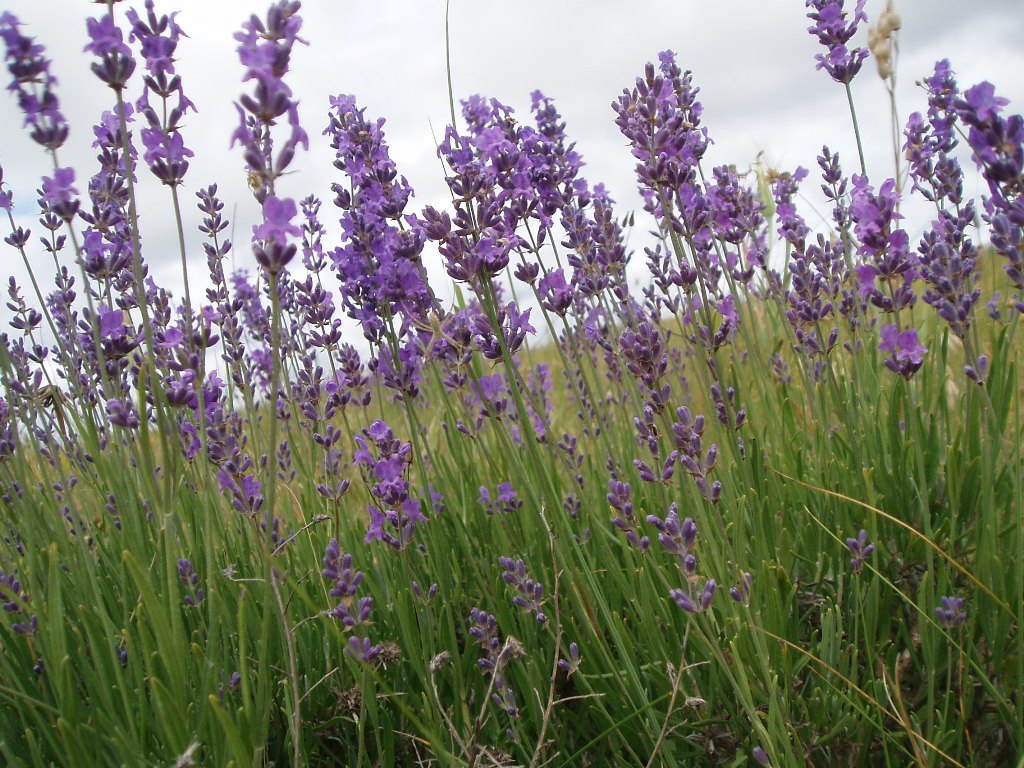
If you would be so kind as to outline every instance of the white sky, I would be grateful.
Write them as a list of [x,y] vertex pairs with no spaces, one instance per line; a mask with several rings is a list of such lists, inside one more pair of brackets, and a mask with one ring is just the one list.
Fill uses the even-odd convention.
[[[801,164],[813,172],[804,191],[818,205],[815,157],[824,143],[841,153],[847,173],[858,170],[844,91],[813,65],[820,46],[808,33],[804,4],[798,0],[641,0],[635,2],[522,0],[512,3],[451,0],[452,81],[456,100],[477,92],[513,106],[521,120],[529,119],[530,92],[537,88],[554,99],[586,163],[582,173],[592,183],[604,181],[624,213],[638,207],[631,154],[614,124],[610,104],[666,47],[677,51],[680,66],[693,71],[713,145],[707,166],[731,163],[744,170],[763,150],[767,163],[787,171]],[[329,183],[339,180],[323,130],[330,94],[352,93],[370,117],[384,116],[393,159],[416,191],[409,212],[427,204],[446,205],[446,192],[431,130],[440,138],[448,119],[443,0],[306,1],[302,10],[307,47],[296,47],[288,81],[300,100],[300,115],[311,140],[311,152],[299,154],[278,193],[299,199],[312,192],[325,201],[320,213],[334,247],[337,230]],[[177,20],[189,36],[178,48],[178,70],[199,114],[189,116],[182,133],[195,154],[184,187],[192,291],[203,288],[205,268],[193,192],[218,181],[228,217],[235,223],[235,266],[255,269],[247,244],[258,208],[246,189],[240,148],[228,149],[237,118],[232,104],[243,87],[232,34],[250,12],[263,12],[267,4],[229,0],[157,0],[157,13],[181,9]],[[898,100],[901,119],[926,105],[914,81],[930,74],[935,60],[949,57],[963,87],[988,79],[1019,113],[1024,107],[1024,4],[1018,0],[971,2],[965,0],[896,0],[901,18]],[[94,171],[91,124],[113,101],[89,70],[84,17],[103,8],[76,0],[7,0],[2,4],[27,24],[22,30],[45,44],[59,82],[58,94],[73,131],[60,160],[76,168],[80,190]],[[19,222],[38,234],[33,193],[50,170],[44,152],[26,138],[13,96],[0,94],[0,156]],[[180,276],[167,192],[140,168],[142,225],[147,257],[157,281],[179,294]],[[868,156],[868,171],[876,183],[893,172],[887,96],[870,59],[853,85]],[[7,249],[0,277],[25,275],[14,252]],[[47,292],[52,276],[43,253],[37,250],[40,281]],[[642,264],[645,226],[638,226],[631,242]],[[867,10],[872,22],[885,6],[881,0],[869,0]],[[448,281],[436,259],[430,271],[443,286]],[[907,222],[912,236],[928,222]],[[866,45],[866,26],[852,42]]]

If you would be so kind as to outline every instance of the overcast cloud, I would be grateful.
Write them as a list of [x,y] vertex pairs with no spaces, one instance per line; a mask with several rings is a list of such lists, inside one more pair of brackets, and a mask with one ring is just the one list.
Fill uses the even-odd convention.
[[[808,33],[803,3],[796,0],[695,0],[619,2],[483,1],[451,0],[452,85],[457,100],[477,92],[513,106],[522,120],[529,117],[530,93],[537,88],[555,100],[586,163],[583,173],[591,182],[604,181],[624,213],[638,206],[631,155],[615,126],[610,104],[663,49],[676,50],[681,67],[692,70],[705,107],[704,122],[715,142],[707,162],[748,168],[763,151],[765,161],[778,169],[815,168],[815,157],[824,142],[842,154],[847,172],[855,171],[855,151],[844,91],[813,66],[818,44]],[[311,45],[296,48],[288,81],[300,100],[300,115],[312,141],[310,152],[297,156],[292,174],[278,184],[279,194],[300,198],[312,192],[329,201],[331,182],[339,179],[322,132],[330,94],[353,93],[370,116],[383,116],[394,160],[417,192],[412,205],[445,205],[446,191],[434,144],[449,120],[443,0],[306,1],[302,35]],[[180,44],[178,70],[199,111],[184,124],[184,140],[196,153],[184,187],[191,212],[194,191],[216,181],[236,227],[235,266],[252,269],[255,263],[245,244],[259,210],[245,186],[240,149],[228,149],[237,118],[232,103],[242,89],[232,35],[247,14],[265,5],[237,0],[157,0],[157,12],[181,9],[177,20],[190,37]],[[963,87],[989,79],[1020,113],[1024,98],[1024,3],[951,0],[896,2],[901,17],[898,101],[901,120],[925,105],[915,81],[929,74],[936,59],[949,57]],[[94,169],[91,124],[113,99],[89,71],[84,16],[102,7],[71,0],[8,0],[4,3],[48,49],[72,134],[60,161],[76,168],[80,189]],[[0,157],[21,224],[35,228],[34,191],[49,169],[43,152],[26,138],[13,96],[0,95]],[[870,60],[852,85],[868,151],[868,173],[877,180],[893,173],[887,96]],[[158,282],[178,292],[180,277],[166,190],[147,178],[140,191],[146,254]],[[195,228],[199,214],[190,212],[187,224],[193,289],[202,288],[205,262]],[[0,276],[24,273],[8,250]],[[329,202],[320,212],[330,234],[335,233]],[[867,11],[872,20],[883,10],[884,2],[869,0]],[[46,287],[52,270],[43,266],[40,277]],[[853,42],[866,43],[866,27]],[[642,230],[631,243],[641,250]]]

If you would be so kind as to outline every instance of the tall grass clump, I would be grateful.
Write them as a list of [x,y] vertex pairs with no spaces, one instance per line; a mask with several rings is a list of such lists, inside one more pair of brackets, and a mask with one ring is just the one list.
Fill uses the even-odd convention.
[[[302,126],[288,79],[302,25],[299,2],[282,1],[244,22],[235,37],[241,65],[236,124],[223,133],[243,163],[262,218],[242,244],[231,239],[230,205],[190,162],[189,138],[202,122],[174,66],[182,29],[152,6],[89,20],[91,71],[113,91],[93,130],[98,161],[87,177],[60,162],[69,131],[45,51],[8,12],[0,17],[11,91],[43,164],[35,234],[14,221],[26,191],[0,189],[11,256],[23,261],[31,284],[8,283],[8,328],[0,348],[0,755],[7,766],[633,765],[1014,765],[1024,753],[1024,580],[1018,323],[1024,308],[1024,122],[988,82],[962,88],[948,60],[923,79],[919,111],[895,126],[891,176],[822,147],[817,167],[747,173],[706,161],[711,140],[693,79],[666,50],[611,105],[631,153],[651,230],[639,255],[625,245],[631,218],[581,173],[582,159],[551,99],[535,92],[528,118],[492,98],[468,97],[437,144],[452,201],[419,209],[390,155],[383,124],[349,95],[331,96],[323,125]],[[811,31],[824,45],[817,66],[848,94],[869,53],[850,42],[867,15],[836,0],[807,0]],[[135,184],[148,173],[159,179],[178,238],[172,246],[143,239]],[[299,200],[291,163],[322,133],[335,153],[336,183]],[[871,29],[870,50],[891,93],[898,18],[890,6]],[[179,253],[182,279],[173,293],[154,279],[146,252]],[[917,239],[903,217],[912,199],[926,201]],[[803,195],[830,211],[823,224],[801,212]],[[978,200],[965,195],[965,169],[984,180]],[[425,263],[442,263],[451,284],[431,284]],[[198,233],[183,227],[189,205],[203,214]]]

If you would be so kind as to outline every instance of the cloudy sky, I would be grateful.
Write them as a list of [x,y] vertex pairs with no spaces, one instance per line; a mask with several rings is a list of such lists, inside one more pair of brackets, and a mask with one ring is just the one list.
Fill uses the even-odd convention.
[[[808,34],[803,1],[795,0],[643,0],[634,2],[519,0],[515,3],[452,0],[450,23],[453,90],[457,99],[476,93],[496,97],[528,119],[531,92],[537,88],[555,100],[586,163],[583,173],[591,182],[604,181],[624,212],[638,207],[631,155],[615,126],[610,104],[663,49],[676,50],[681,67],[692,70],[705,107],[704,121],[714,142],[708,162],[749,168],[761,152],[768,165],[785,170],[801,165],[813,169],[822,143],[840,152],[850,173],[856,157],[844,91],[813,67],[819,44]],[[371,116],[384,116],[393,157],[416,191],[415,206],[446,204],[446,190],[434,147],[448,120],[443,0],[306,1],[302,10],[307,47],[296,48],[288,81],[300,100],[300,116],[312,140],[310,152],[298,156],[278,193],[300,198],[312,192],[329,201],[331,182],[339,179],[322,132],[330,94],[353,93]],[[157,0],[157,12],[181,9],[177,20],[189,36],[180,46],[178,71],[199,111],[184,124],[184,142],[196,152],[185,186],[186,199],[210,182],[219,182],[228,216],[237,224],[235,266],[252,269],[255,261],[244,246],[258,210],[246,188],[240,149],[229,149],[241,74],[231,36],[248,14],[264,5],[238,0]],[[963,87],[988,79],[1019,113],[1024,97],[1024,4],[1017,0],[970,2],[962,0],[896,0],[903,23],[899,38],[898,107],[901,119],[925,105],[915,81],[929,74],[936,59],[949,57]],[[80,186],[94,170],[90,125],[112,98],[89,72],[84,16],[102,7],[79,0],[7,0],[2,4],[25,23],[23,30],[47,46],[73,135],[61,154],[62,164],[76,166]],[[0,157],[21,224],[34,227],[34,192],[48,168],[46,156],[26,138],[13,96],[0,96]],[[872,178],[880,179],[893,173],[887,94],[870,60],[853,85]],[[139,193],[146,253],[158,281],[169,287],[181,284],[166,190],[147,179]],[[186,225],[193,290],[202,288],[205,262],[195,227],[199,213],[190,213]],[[0,277],[24,272],[9,250]],[[867,11],[873,22],[885,6],[880,0],[868,0]],[[815,185],[808,185],[807,217],[814,218]],[[642,254],[644,231],[639,226],[631,244]],[[330,233],[335,232],[328,203],[321,212]],[[50,272],[42,266],[41,283],[49,286]],[[920,230],[926,222],[908,222],[908,228]],[[854,43],[867,43],[863,28]]]

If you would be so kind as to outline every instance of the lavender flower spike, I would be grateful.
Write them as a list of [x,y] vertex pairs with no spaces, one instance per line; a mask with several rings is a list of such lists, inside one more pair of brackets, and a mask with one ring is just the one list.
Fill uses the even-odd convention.
[[543,586],[529,577],[523,560],[515,560],[505,557],[499,557],[499,563],[503,569],[502,579],[517,590],[518,594],[512,600],[513,604],[525,611],[535,614],[537,622],[543,625],[547,623],[548,618],[541,610]]
[[[249,174],[249,180],[258,201],[262,203],[273,190],[274,181],[290,165],[299,144],[308,150],[308,136],[299,124],[297,104],[283,78],[289,69],[291,52],[295,42],[306,42],[297,36],[303,22],[298,14],[301,3],[281,0],[269,8],[265,21],[253,14],[234,38],[239,42],[238,53],[245,70],[244,81],[255,81],[254,93],[242,95],[236,106],[239,117],[239,126],[232,136],[231,144],[242,143]],[[287,116],[291,132],[276,154],[272,154],[271,129],[282,116]]]
[[68,137],[69,127],[60,110],[59,101],[53,89],[58,82],[49,70],[51,61],[45,55],[45,49],[32,38],[22,35],[17,28],[22,24],[12,13],[6,12],[0,14],[0,38],[5,44],[7,68],[13,78],[8,90],[17,94],[18,104],[25,116],[25,125],[30,127],[30,138],[41,146],[52,151],[62,146]]
[[849,550],[852,556],[850,563],[851,569],[856,573],[860,573],[863,566],[863,562],[875,551],[875,545],[867,543],[867,531],[862,529],[859,533],[857,538],[848,538],[846,542]]
[[868,53],[867,49],[861,47],[850,49],[846,45],[856,33],[860,23],[868,20],[864,8],[867,0],[858,0],[852,20],[848,20],[844,7],[844,0],[806,0],[805,6],[809,9],[808,18],[815,22],[808,30],[829,52],[816,55],[817,69],[825,69],[834,81],[848,85],[859,71]]
[[940,598],[941,606],[935,609],[936,616],[941,626],[948,630],[960,626],[965,622],[967,617],[964,608],[964,598],[948,596],[943,596]]

